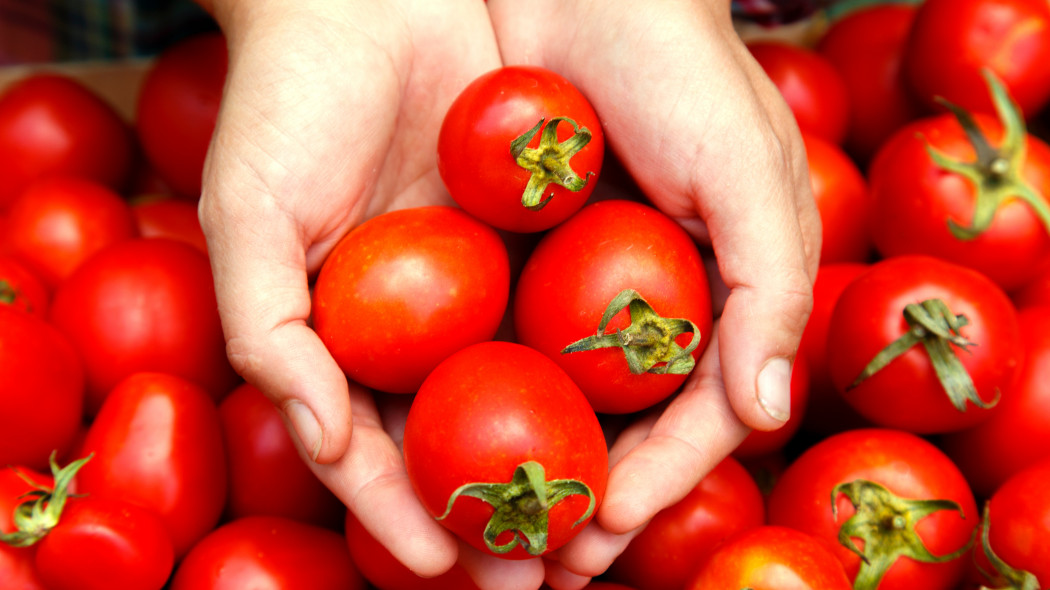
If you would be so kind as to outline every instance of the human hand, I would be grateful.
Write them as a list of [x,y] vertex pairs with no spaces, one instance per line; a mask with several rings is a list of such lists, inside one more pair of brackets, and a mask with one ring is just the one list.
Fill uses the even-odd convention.
[[537,0],[526,5],[508,0],[488,0],[504,64],[538,64],[563,74],[587,95],[602,120],[607,141],[652,203],[681,223],[698,241],[712,245],[719,274],[729,291],[714,337],[691,378],[666,409],[626,428],[611,449],[612,468],[606,497],[595,518],[600,526],[590,526],[548,562],[547,581],[558,590],[581,587],[588,577],[602,572],[641,526],[661,509],[679,500],[745,437],[750,427],[767,430],[781,426],[788,418],[790,367],[812,304],[812,283],[820,251],[819,218],[811,193],[804,150],[796,124],[782,97],[747,51],[732,26],[728,3],[723,0],[655,0],[650,2]]

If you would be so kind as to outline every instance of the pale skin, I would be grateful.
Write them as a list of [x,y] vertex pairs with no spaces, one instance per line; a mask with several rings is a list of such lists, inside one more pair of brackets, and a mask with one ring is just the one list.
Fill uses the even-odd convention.
[[[529,0],[201,0],[223,27],[230,49],[229,78],[206,168],[200,213],[211,254],[221,315],[232,365],[279,407],[311,468],[398,559],[422,576],[437,575],[460,560],[483,590],[535,590],[545,581],[557,590],[579,589],[604,569],[654,513],[682,497],[752,429],[775,429],[787,418],[789,367],[812,303],[811,289],[820,247],[819,218],[811,196],[803,147],[790,111],[733,31],[726,0]],[[506,63],[547,66],[567,77],[589,97],[603,122],[606,138],[651,201],[712,249],[728,293],[714,339],[681,393],[665,409],[626,427],[612,446],[608,493],[593,522],[571,543],[545,559],[509,561],[487,556],[455,540],[417,501],[405,473],[398,444],[405,402],[381,395],[381,413],[372,393],[348,382],[310,326],[309,282],[337,241],[353,226],[383,211],[431,203],[451,204],[436,169],[436,137],[444,112],[461,89],[478,75]]]

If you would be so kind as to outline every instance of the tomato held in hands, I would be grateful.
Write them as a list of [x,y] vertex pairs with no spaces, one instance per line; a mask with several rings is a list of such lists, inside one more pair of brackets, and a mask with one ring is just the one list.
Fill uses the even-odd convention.
[[414,393],[431,370],[446,357],[464,347],[494,337],[506,309],[509,294],[510,276],[508,252],[496,231],[455,207],[435,206],[397,210],[374,217],[353,229],[339,242],[324,263],[317,278],[313,296],[314,329],[348,378],[368,387],[391,393]]
[[410,408],[405,426],[403,447],[406,469],[416,493],[429,512],[464,541],[485,552],[512,560],[540,556],[565,544],[587,524],[604,496],[608,467],[607,445],[596,415],[572,380],[546,356],[518,343],[491,341],[467,347],[442,362],[427,378]]
[[690,236],[674,221],[653,207],[626,200],[602,200],[589,205],[543,237],[521,271],[514,298],[514,324],[518,341],[547,355],[571,376],[598,413],[627,413],[651,406],[679,389],[711,338],[712,309],[710,289],[701,256]]
[[484,74],[467,86],[450,106],[440,129],[438,148],[438,170],[452,198],[471,214],[498,228],[516,232],[533,232],[548,229],[568,218],[585,203],[597,180],[604,155],[604,140],[600,121],[587,99],[566,79],[552,71],[532,66],[506,66]]

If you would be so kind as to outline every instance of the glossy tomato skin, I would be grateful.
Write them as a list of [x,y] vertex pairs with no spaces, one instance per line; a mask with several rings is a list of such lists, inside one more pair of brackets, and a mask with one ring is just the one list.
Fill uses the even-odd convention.
[[51,177],[31,183],[11,204],[7,222],[8,231],[3,241],[4,249],[24,262],[53,290],[90,256],[109,245],[135,237],[137,230],[130,207],[119,194],[99,183],[74,177]]
[[90,258],[55,291],[49,318],[72,342],[84,361],[87,377],[86,414],[94,415],[111,389],[123,378],[138,371],[158,371],[178,375],[201,385],[218,401],[237,384],[238,380],[226,357],[225,342],[218,313],[210,264],[206,256],[188,244],[168,238],[138,238],[111,245]]
[[[594,412],[572,380],[546,356],[519,343],[492,341],[469,346],[444,360],[426,379],[410,408],[405,426],[403,447],[406,469],[419,499],[435,518],[444,514],[454,490],[467,483],[510,483],[516,467],[528,461],[541,463],[547,481],[562,479],[578,480],[590,488],[597,509],[604,494],[608,469],[608,458],[604,435]],[[439,521],[469,544],[489,553],[482,534],[494,510],[490,505],[463,496],[456,501],[450,514]],[[589,518],[573,526],[587,511],[588,497],[574,493],[549,508],[549,534],[546,551],[554,551],[582,530]],[[520,543],[499,556],[511,559],[531,558]],[[506,533],[496,543],[504,544]]]
[[850,119],[843,147],[860,162],[867,162],[886,138],[898,128],[924,114],[924,107],[913,94],[903,75],[902,57],[915,10],[915,5],[900,3],[869,5],[857,8],[831,23],[817,43],[816,50],[832,64],[843,79],[849,97]]
[[953,314],[966,316],[968,324],[960,328],[961,335],[975,344],[964,351],[951,344],[955,355],[972,380],[978,397],[985,403],[1010,396],[1023,359],[1023,349],[1016,309],[1005,293],[985,276],[973,270],[931,257],[913,255],[885,259],[875,263],[842,291],[832,313],[827,336],[827,358],[833,384],[851,406],[874,424],[926,434],[950,432],[976,425],[992,416],[995,407],[983,408],[968,400],[965,411],[956,410],[934,371],[934,367],[923,345],[917,344],[853,388],[848,388],[878,353],[910,330],[902,314],[907,305],[933,299],[942,300]]
[[850,108],[848,89],[842,77],[829,60],[815,50],[782,41],[772,40],[758,40],[747,43],[749,51],[778,89],[794,115],[799,127],[803,132],[820,136],[837,145],[843,144],[849,126]]
[[129,590],[155,590],[164,586],[174,567],[174,551],[168,532],[159,516],[150,510],[122,500],[85,497],[71,499],[63,509],[58,524],[49,531],[38,544],[35,560],[37,571],[49,590],[106,590],[116,587]]
[[[906,254],[927,254],[980,270],[1009,292],[1021,286],[1050,264],[1050,234],[1028,204],[1018,199],[1009,199],[1000,206],[987,230],[971,240],[960,240],[949,231],[948,220],[969,228],[974,215],[975,193],[972,183],[960,175],[940,169],[926,152],[926,142],[956,161],[974,161],[975,150],[953,115],[943,114],[916,120],[895,132],[879,150],[869,169],[868,177],[873,203],[870,230],[877,251],[885,258]],[[1026,154],[1020,175],[1039,195],[1050,195],[1050,146],[1028,133],[1025,143]],[[1000,146],[1003,126],[994,118],[978,113],[974,119],[993,147]]]
[[38,469],[48,469],[48,457],[54,451],[67,452],[73,444],[81,419],[85,387],[83,364],[68,338],[44,320],[7,305],[0,304],[0,380],[5,384],[0,390],[0,433],[0,465],[24,465]]
[[1019,324],[1024,327],[1021,335],[1024,351],[1024,357],[1016,384],[994,410],[989,419],[971,428],[941,436],[940,443],[943,449],[957,463],[976,493],[982,497],[988,497],[1010,476],[1025,467],[1050,456],[1050,389],[1046,385],[1050,380],[1050,307],[1039,306],[1022,309],[1018,312]]
[[371,388],[392,393],[414,393],[428,373],[442,360],[462,347],[493,338],[506,309],[511,280],[507,250],[496,231],[459,209],[444,205],[397,210],[380,215],[357,226],[341,240],[320,269],[313,295],[314,329],[349,378]]
[[334,531],[286,518],[270,516],[252,516],[235,520],[217,528],[200,541],[178,566],[170,584],[171,590],[239,590],[247,588],[280,588],[284,590],[364,590],[366,585],[351,560],[343,536]]
[[813,134],[804,134],[803,138],[806,150],[811,188],[821,218],[822,238],[820,262],[824,264],[847,262],[864,262],[870,259],[874,249],[868,227],[868,220],[872,203],[867,182],[859,168],[840,146]]
[[805,533],[786,527],[765,525],[745,530],[733,535],[711,553],[684,588],[688,590],[700,590],[718,588],[749,588],[753,590],[845,590],[853,588],[841,564],[821,541]]
[[738,532],[763,525],[765,521],[764,499],[757,485],[748,472],[735,458],[727,457],[717,465],[681,500],[656,514],[611,565],[607,573],[611,579],[642,590],[676,590],[684,588],[696,569],[697,563],[704,560],[720,543]]
[[[943,510],[930,514],[915,524],[915,532],[933,555],[947,555],[967,545],[980,519],[974,496],[965,479],[951,460],[933,444],[913,434],[892,429],[860,428],[832,435],[812,445],[788,466],[772,490],[768,506],[768,522],[773,525],[791,527],[819,538],[831,547],[843,565],[851,582],[857,575],[861,558],[838,542],[839,528],[856,512],[848,498],[840,494],[835,500],[837,515],[832,510],[832,493],[837,485],[860,479],[875,482],[900,497],[911,499],[946,499],[957,503],[961,511]],[[959,583],[966,566],[965,557],[961,557],[940,563],[923,563],[900,557],[888,570],[879,585],[879,590],[930,589],[952,589]]]
[[228,490],[225,513],[227,520],[250,515],[266,515],[281,516],[328,528],[341,527],[345,509],[340,501],[310,470],[299,454],[276,406],[252,385],[245,383],[235,388],[218,406],[229,469]]
[[[989,544],[997,556],[1012,568],[1034,575],[1039,581],[1038,588],[1046,588],[1050,583],[1050,546],[1045,541],[1050,531],[1050,494],[1046,493],[1046,483],[1050,474],[1050,459],[1043,459],[1019,471],[1007,479],[991,496],[987,506]],[[979,542],[974,551],[979,553],[983,552]],[[1004,587],[996,583],[995,587]]]
[[988,68],[1001,79],[1024,113],[1034,115],[1050,98],[1050,70],[1045,66],[1050,57],[1050,37],[1045,33],[1050,24],[1050,6],[1040,0],[926,0],[918,7],[908,38],[904,55],[905,71],[909,84],[922,99],[935,106],[934,97],[940,96],[967,109],[994,112],[981,73],[981,68]]
[[[710,340],[712,317],[711,293],[701,256],[690,236],[677,223],[651,206],[627,200],[609,199],[590,204],[560,226],[547,233],[530,256],[520,274],[515,291],[513,309],[515,331],[518,341],[547,355],[572,377],[598,413],[628,413],[650,406],[668,397],[682,385],[688,375],[631,373],[620,347],[563,354],[562,350],[571,343],[596,334],[600,321],[611,301],[624,289],[635,289],[661,317],[690,319],[700,331],[701,339],[692,356],[697,360]],[[608,323],[606,334],[629,326],[629,312],[621,311]],[[692,334],[685,333],[675,340],[681,346],[688,346]]]
[[216,122],[228,65],[225,38],[220,32],[206,32],[187,38],[169,47],[160,54],[146,73],[139,93],[135,116],[135,129],[140,143],[153,169],[177,193],[195,199],[200,195],[204,161]]
[[4,173],[0,179],[0,211],[6,210],[12,200],[31,183],[43,177],[55,175],[83,177],[118,190],[128,181],[133,159],[133,136],[126,123],[110,105],[83,84],[65,75],[50,73],[39,73],[26,76],[0,92],[0,162],[4,162]]
[[[449,107],[439,132],[438,155],[439,172],[452,198],[473,215],[495,227],[515,232],[534,232],[548,229],[565,220],[586,202],[598,179],[604,155],[604,139],[599,118],[584,95],[566,79],[553,71],[533,66],[506,66],[484,74],[469,84]],[[542,120],[549,121],[556,117],[567,117],[591,132],[591,140],[568,161],[577,176],[588,179],[586,185],[576,193],[556,184],[550,184],[544,194],[554,196],[541,210],[530,210],[521,205],[522,195],[532,174],[517,164],[511,152],[511,143]],[[558,128],[558,140],[563,141],[572,136],[573,126],[563,121]],[[534,148],[540,143],[540,133],[528,145]]]
[[227,465],[219,416],[214,402],[201,387],[183,378],[161,373],[134,373],[116,385],[92,423],[81,446],[83,455],[95,454],[77,474],[78,490],[94,497],[122,499],[152,510],[158,514],[169,531],[177,559],[185,555],[192,545],[209,532],[219,521],[227,495]]

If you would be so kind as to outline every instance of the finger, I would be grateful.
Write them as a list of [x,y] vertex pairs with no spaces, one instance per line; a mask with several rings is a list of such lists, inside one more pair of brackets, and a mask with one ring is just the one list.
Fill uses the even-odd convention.
[[554,590],[580,590],[588,585],[591,580],[591,576],[580,575],[572,572],[566,568],[556,559],[543,558],[545,570],[545,584]]
[[463,566],[480,590],[536,590],[544,583],[544,567],[541,558],[518,560],[505,559],[487,554],[461,541],[459,563]]

